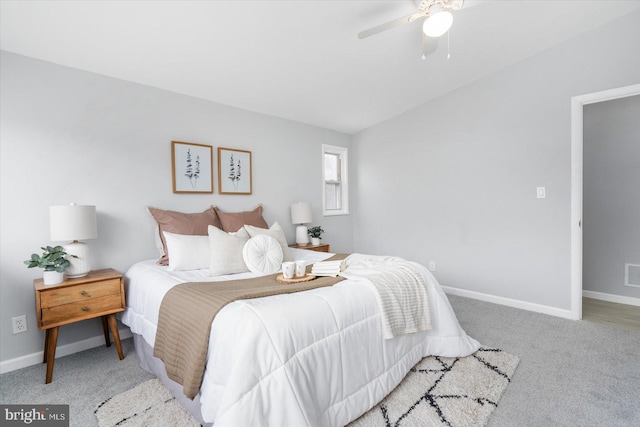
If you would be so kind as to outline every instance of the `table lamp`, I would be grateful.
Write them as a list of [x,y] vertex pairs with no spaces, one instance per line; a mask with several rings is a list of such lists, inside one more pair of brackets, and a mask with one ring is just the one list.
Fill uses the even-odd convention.
[[312,217],[311,206],[307,203],[299,202],[291,205],[291,216],[293,224],[298,224],[298,227],[296,229],[296,243],[300,245],[305,245],[309,243],[309,240],[307,232],[307,228],[304,224],[312,222]]
[[67,277],[74,278],[86,276],[91,270],[88,245],[78,240],[95,239],[97,236],[96,210],[95,206],[84,206],[73,204],[62,206],[50,206],[50,232],[52,241],[72,241],[62,246],[67,254],[77,256],[68,258],[71,264],[66,271]]

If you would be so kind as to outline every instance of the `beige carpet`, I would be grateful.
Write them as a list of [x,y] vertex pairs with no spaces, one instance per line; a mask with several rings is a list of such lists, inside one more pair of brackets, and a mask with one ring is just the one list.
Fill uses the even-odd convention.
[[[417,364],[399,385],[378,405],[350,424],[349,427],[375,427],[379,426],[416,427],[434,426],[463,427],[484,426],[497,405],[519,362],[519,358],[497,349],[483,347],[473,355],[463,358],[427,357]],[[196,426],[200,425],[184,410],[180,407],[159,380],[153,379],[101,403],[95,412],[100,427],[125,426]]]

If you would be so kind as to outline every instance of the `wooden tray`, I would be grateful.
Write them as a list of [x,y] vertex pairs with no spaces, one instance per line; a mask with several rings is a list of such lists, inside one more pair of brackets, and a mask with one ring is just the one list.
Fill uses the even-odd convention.
[[282,284],[291,284],[305,282],[313,280],[317,277],[314,275],[307,274],[306,276],[300,277],[295,277],[290,279],[284,278],[283,274],[281,274],[276,277],[276,281]]

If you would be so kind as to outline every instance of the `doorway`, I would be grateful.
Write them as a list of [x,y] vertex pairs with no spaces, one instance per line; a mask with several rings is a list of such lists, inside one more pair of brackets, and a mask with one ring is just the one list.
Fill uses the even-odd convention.
[[572,318],[576,320],[582,319],[582,279],[583,261],[582,257],[583,245],[582,227],[583,207],[583,105],[612,100],[640,94],[640,84],[636,84],[619,88],[598,92],[578,96],[571,98],[571,228],[571,310]]

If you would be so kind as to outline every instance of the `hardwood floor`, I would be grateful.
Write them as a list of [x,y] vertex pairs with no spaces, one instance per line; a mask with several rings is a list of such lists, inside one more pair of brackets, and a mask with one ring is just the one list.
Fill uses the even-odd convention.
[[605,324],[631,330],[640,330],[640,307],[588,298],[583,297],[582,320],[587,321]]

